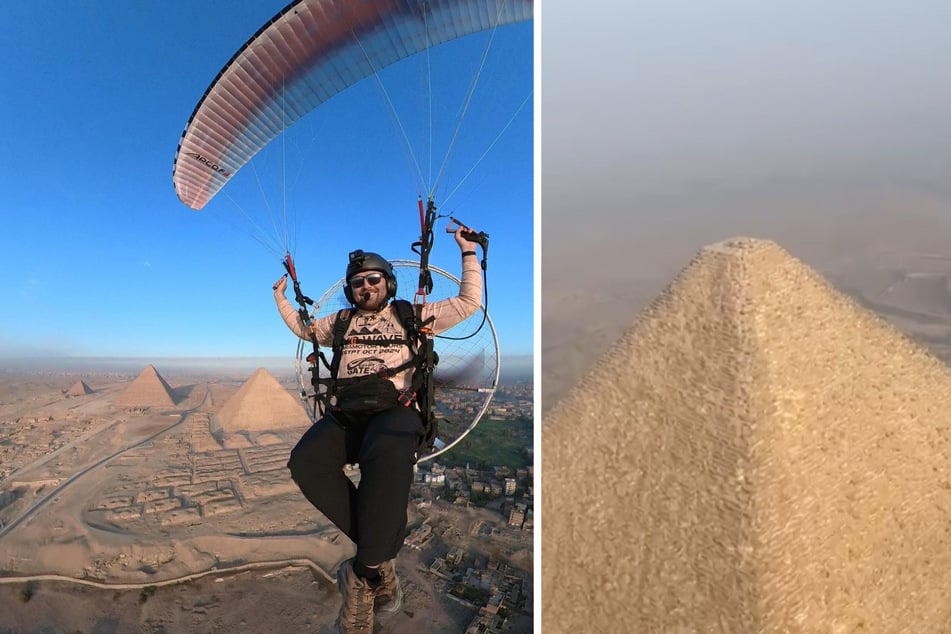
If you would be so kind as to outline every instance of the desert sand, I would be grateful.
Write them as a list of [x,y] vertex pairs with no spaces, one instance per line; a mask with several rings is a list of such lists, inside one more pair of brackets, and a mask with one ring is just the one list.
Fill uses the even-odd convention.
[[[263,367],[241,381],[204,377],[169,382],[151,363],[133,377],[100,373],[0,374],[0,420],[4,424],[0,455],[0,632],[61,631],[65,632],[330,631],[340,605],[335,571],[354,552],[353,544],[305,501],[286,471],[289,451],[310,422],[297,398]],[[425,570],[443,542],[426,552],[403,549],[398,564],[406,595],[403,612],[377,624],[379,633],[464,631],[477,612],[434,590],[434,578]],[[516,618],[519,631],[531,631],[531,615]],[[459,515],[462,532],[472,520]],[[530,571],[531,555],[519,565]],[[421,521],[418,513],[411,509],[411,522]],[[349,474],[358,483],[358,470]]]
[[[951,470],[951,370],[934,354],[883,317],[873,314],[773,241],[739,238],[705,246],[546,415],[543,425],[542,629],[547,632],[632,632],[951,631]],[[944,281],[892,275],[886,288],[912,287],[893,296],[912,317],[943,308]],[[900,258],[924,268],[924,253]],[[936,325],[948,328],[948,314],[936,314]]]

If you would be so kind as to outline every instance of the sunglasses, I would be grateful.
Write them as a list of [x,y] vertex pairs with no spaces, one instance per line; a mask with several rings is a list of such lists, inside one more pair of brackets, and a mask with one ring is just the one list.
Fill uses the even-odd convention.
[[383,277],[382,273],[372,273],[364,276],[356,276],[349,279],[348,282],[349,286],[353,289],[358,289],[363,287],[365,282],[373,287],[380,283]]

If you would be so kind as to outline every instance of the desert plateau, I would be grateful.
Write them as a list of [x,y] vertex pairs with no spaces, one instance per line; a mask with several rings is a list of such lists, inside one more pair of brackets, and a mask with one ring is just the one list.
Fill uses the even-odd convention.
[[[290,387],[297,377],[278,379],[265,368],[244,372],[161,372],[149,363],[138,372],[121,369],[14,369],[0,373],[0,632],[211,632],[330,631],[341,602],[335,576],[339,564],[353,555],[353,545],[305,501],[285,468],[290,449],[310,422]],[[496,539],[472,536],[507,521],[495,511],[457,506],[438,500],[409,507],[410,527],[429,526],[432,536],[422,548],[404,548],[397,563],[406,592],[403,611],[378,627],[379,632],[465,631],[478,616],[480,606],[450,595],[453,574],[432,574],[432,562],[461,546],[471,567],[492,567],[499,578],[516,566],[530,593],[531,534],[519,546],[510,534]],[[531,599],[522,616],[512,615],[512,631],[531,632]],[[358,483],[359,470],[347,473]]]

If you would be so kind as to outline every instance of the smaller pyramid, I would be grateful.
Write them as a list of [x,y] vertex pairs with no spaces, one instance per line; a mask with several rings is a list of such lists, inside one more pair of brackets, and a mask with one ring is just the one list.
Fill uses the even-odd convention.
[[222,407],[215,417],[221,429],[228,432],[247,431],[255,431],[290,428],[306,428],[311,425],[311,421],[299,400],[295,398],[264,368],[259,368]]
[[150,363],[117,399],[116,405],[127,407],[175,407],[175,402],[172,388]]
[[67,396],[81,396],[91,394],[94,392],[84,381],[80,380],[71,386],[67,392]]

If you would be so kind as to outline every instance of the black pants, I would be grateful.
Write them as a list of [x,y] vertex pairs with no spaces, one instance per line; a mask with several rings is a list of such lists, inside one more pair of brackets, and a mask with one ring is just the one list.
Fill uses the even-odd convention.
[[[415,408],[399,406],[368,417],[352,418],[337,414],[328,415],[316,422],[301,438],[291,453],[288,465],[292,477],[306,498],[357,545],[357,561],[368,566],[373,566],[396,557],[403,543],[407,521],[407,508],[415,461],[415,454],[423,428],[422,418]],[[359,489],[341,470],[347,463],[359,463],[361,471]]]

